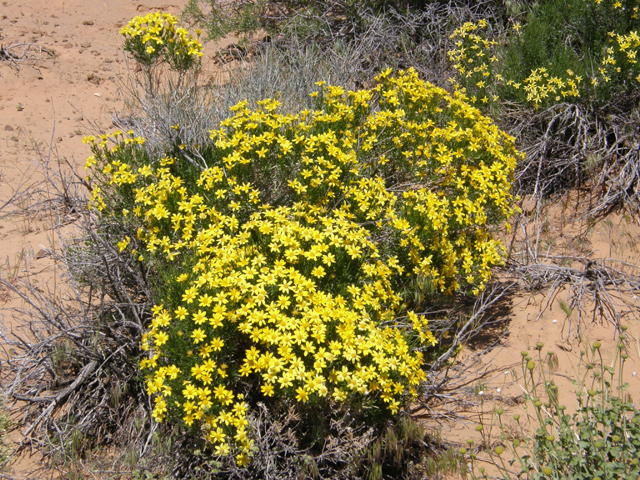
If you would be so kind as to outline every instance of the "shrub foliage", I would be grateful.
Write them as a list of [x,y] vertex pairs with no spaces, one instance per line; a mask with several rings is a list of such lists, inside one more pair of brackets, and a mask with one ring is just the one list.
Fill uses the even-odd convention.
[[459,82],[479,105],[508,100],[527,103],[535,108],[546,107],[565,102],[570,102],[601,106],[617,95],[632,93],[640,84],[640,69],[636,57],[640,41],[638,34],[640,4],[635,0],[622,1],[598,0],[566,0],[561,2],[549,1],[537,2],[524,17],[524,24],[513,17],[506,31],[489,24],[486,20],[466,23],[450,35],[456,46],[448,52],[459,74]]

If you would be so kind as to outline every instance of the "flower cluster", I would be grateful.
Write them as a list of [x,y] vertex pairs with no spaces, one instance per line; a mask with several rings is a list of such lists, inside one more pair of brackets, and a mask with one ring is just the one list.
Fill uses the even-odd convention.
[[[141,261],[166,266],[172,288],[158,302],[142,347],[149,353],[141,362],[149,393],[154,396],[156,421],[180,419],[187,426],[199,427],[221,456],[236,450],[240,464],[248,462],[252,446],[247,417],[249,395],[280,396],[299,403],[364,401],[383,406],[393,415],[424,379],[422,349],[436,345],[425,317],[411,305],[410,285],[421,278],[443,295],[461,291],[478,294],[491,276],[491,267],[501,262],[503,246],[490,232],[516,211],[510,191],[517,156],[513,140],[467,102],[461,91],[453,95],[420,80],[413,70],[392,76],[390,69],[378,76],[375,88],[353,92],[319,83],[316,109],[295,114],[280,114],[278,101],[267,99],[252,110],[245,101],[232,108],[233,116],[211,133],[211,144],[201,150],[210,167],[190,177],[189,166],[170,156],[153,162],[145,156],[143,142],[132,135],[115,137],[117,145],[110,149],[103,139],[89,138],[94,154],[89,161],[105,179],[105,188],[132,198],[131,220],[139,225],[136,238],[120,238],[118,250],[129,251]],[[99,190],[92,200],[97,209],[108,215],[110,200]]]
[[[617,25],[622,31],[609,31],[608,38],[602,33],[602,42],[609,45],[592,52],[565,52],[561,60],[574,66],[568,68],[553,64],[548,66],[522,70],[520,64],[513,65],[513,54],[509,58],[509,45],[517,45],[524,51],[528,51],[527,41],[531,42],[531,35],[523,36],[524,27],[515,22],[512,30],[506,33],[504,40],[508,46],[502,51],[497,47],[498,43],[490,37],[490,27],[487,21],[466,22],[449,36],[455,45],[447,54],[458,74],[457,78],[450,80],[456,89],[460,90],[468,96],[471,103],[486,111],[499,98],[531,103],[534,108],[546,107],[570,100],[601,98],[606,98],[613,88],[635,89],[640,81],[640,66],[636,60],[640,39],[637,32],[638,8],[635,0],[626,3],[626,7],[619,2],[612,3],[599,0],[590,0],[588,8],[591,15],[618,18],[623,12],[631,14],[627,27]],[[600,67],[591,72],[578,60],[580,55],[594,56]]]
[[[613,11],[623,11],[629,8],[629,2],[625,2],[626,6],[619,0],[612,1],[610,0],[605,4],[613,8]],[[630,8],[631,14],[631,19],[637,19],[638,15],[639,7],[635,6]],[[597,5],[603,4],[603,0],[590,0]]]
[[[102,180],[107,176],[106,186],[113,185],[120,186],[134,184],[138,178],[138,173],[132,168],[132,164],[143,162],[147,159],[144,149],[135,148],[144,145],[146,139],[135,135],[133,129],[126,132],[119,130],[109,134],[103,134],[97,138],[92,135],[84,137],[83,142],[90,145],[95,154],[86,159],[85,169],[90,170],[98,163],[104,166],[98,173]],[[104,192],[100,186],[94,186],[89,203],[89,208],[101,212],[108,208],[104,196],[108,192]],[[118,202],[126,201],[126,195],[122,195],[122,192],[117,192]],[[110,149],[106,148],[110,141],[115,145]],[[108,213],[113,215],[113,211]],[[136,158],[141,156],[145,158]]]
[[636,58],[638,50],[640,46],[640,37],[636,31],[631,31],[627,35],[619,34],[612,32],[609,33],[609,45],[606,50],[606,53],[602,61],[602,67],[598,70],[604,83],[608,83],[615,79],[619,82],[625,83],[632,82],[633,88],[637,88],[637,83],[640,83],[640,66]]
[[[132,54],[137,61],[146,66],[151,66],[164,59],[173,68],[180,71],[184,71],[192,67],[197,60],[203,55],[202,44],[185,29],[177,26],[177,18],[171,14],[157,12],[133,18],[120,32],[125,38],[124,49]],[[197,31],[198,37],[201,32]]]
[[[503,75],[494,71],[498,61],[495,50],[497,42],[486,38],[486,32],[488,25],[487,20],[481,20],[476,23],[472,22],[467,22],[453,32],[450,38],[455,41],[455,48],[449,51],[448,55],[459,75],[460,85],[453,79],[454,86],[470,96],[470,101],[474,104],[484,107],[498,100],[497,89],[507,90],[511,89],[514,93],[521,90],[526,92],[526,99],[537,108],[543,104],[558,103],[568,97],[580,97],[579,88],[582,78],[569,69],[566,71],[567,77],[563,78],[550,75],[545,67],[534,69],[525,80],[504,79]],[[520,24],[515,24],[513,30],[517,36],[520,31]]]
[[479,103],[486,104],[498,100],[494,92],[490,92],[490,87],[493,87],[493,82],[502,80],[500,74],[493,78],[493,64],[498,60],[493,52],[496,42],[488,39],[478,33],[488,28],[488,23],[485,19],[478,22],[467,22],[453,32],[450,38],[455,41],[455,48],[448,52],[449,57],[460,76],[460,80],[463,86],[473,93],[470,101],[475,104]]
[[533,70],[529,76],[524,81],[524,85],[523,89],[527,94],[527,100],[537,108],[544,104],[556,104],[568,98],[572,97],[576,98],[580,96],[579,86],[582,81],[582,77],[574,74],[573,70],[567,69],[567,77],[563,79],[556,76],[550,76],[545,67],[541,67]]

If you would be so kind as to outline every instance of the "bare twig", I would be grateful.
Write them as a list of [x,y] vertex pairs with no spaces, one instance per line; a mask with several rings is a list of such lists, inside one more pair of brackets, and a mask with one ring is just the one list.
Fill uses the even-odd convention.
[[0,62],[6,62],[11,67],[20,72],[23,63],[30,62],[37,70],[37,60],[39,55],[46,54],[52,58],[55,54],[53,51],[44,47],[31,43],[16,43],[5,46],[0,44]]

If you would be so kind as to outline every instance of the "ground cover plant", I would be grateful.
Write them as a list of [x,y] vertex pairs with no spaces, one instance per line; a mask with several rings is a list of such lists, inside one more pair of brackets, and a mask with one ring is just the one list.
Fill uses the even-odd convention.
[[[555,383],[553,376],[555,354],[551,350],[543,357],[544,343],[536,344],[537,358],[532,358],[527,351],[522,351],[521,376],[525,397],[524,412],[507,419],[503,407],[496,407],[495,418],[502,432],[507,432],[509,424],[515,424],[515,432],[508,436],[502,433],[500,445],[486,451],[504,479],[517,478],[537,479],[550,478],[636,478],[640,472],[638,453],[640,446],[640,413],[626,391],[630,384],[622,382],[625,362],[629,357],[625,344],[627,327],[623,326],[618,337],[619,343],[613,361],[603,360],[600,342],[596,342],[581,354],[573,382],[576,387],[577,410],[570,413],[562,401],[567,400],[566,393],[561,391]],[[469,442],[469,449],[461,447],[461,453],[468,456],[471,463],[478,462],[473,440]],[[475,465],[472,469],[471,478],[488,478],[486,468]],[[484,426],[481,422],[475,429],[482,431],[485,443]]]

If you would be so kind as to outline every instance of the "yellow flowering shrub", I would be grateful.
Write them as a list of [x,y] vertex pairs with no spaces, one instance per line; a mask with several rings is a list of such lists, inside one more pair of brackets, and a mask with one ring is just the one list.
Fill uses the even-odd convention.
[[[507,90],[516,98],[519,92],[526,93],[526,100],[535,108],[552,105],[573,98],[580,97],[581,76],[575,74],[571,69],[567,69],[563,77],[550,75],[545,67],[533,69],[527,77],[520,81],[506,78],[494,68],[498,62],[496,41],[486,39],[488,24],[484,19],[477,22],[467,22],[453,32],[450,38],[455,41],[453,49],[449,50],[448,55],[459,75],[459,80],[451,79],[454,86],[467,94],[471,103],[484,109],[497,100],[500,92],[503,96]],[[521,27],[517,22],[513,28],[514,34],[518,35]]]
[[253,447],[246,413],[254,401],[275,396],[303,404],[318,402],[370,402],[393,414],[416,393],[423,378],[423,350],[436,344],[425,316],[416,310],[406,289],[417,279],[427,280],[439,294],[479,293],[490,279],[492,267],[501,263],[503,246],[490,232],[516,212],[509,188],[518,155],[512,139],[467,102],[460,92],[453,95],[419,79],[413,69],[394,76],[389,69],[377,77],[374,89],[349,92],[320,82],[316,109],[292,114],[279,113],[279,102],[268,98],[253,108],[243,101],[232,109],[234,115],[210,133],[211,143],[197,149],[209,167],[200,171],[177,156],[151,160],[145,151],[143,139],[116,131],[113,149],[100,138],[88,138],[94,154],[89,160],[95,179],[102,179],[102,190],[94,190],[92,206],[105,216],[122,209],[138,234],[117,239],[117,248],[154,267],[161,279],[157,303],[142,345],[148,356],[141,361],[148,391],[155,401],[154,418],[160,422],[170,418],[203,433],[218,455],[236,454],[239,464],[248,462]]
[[458,75],[450,81],[468,96],[471,103],[486,111],[497,99],[527,103],[537,109],[568,101],[584,103],[605,103],[618,91],[634,92],[640,84],[640,68],[635,59],[640,43],[637,31],[640,26],[638,15],[640,6],[638,0],[617,1],[605,0],[569,0],[561,4],[549,0],[535,3],[531,8],[524,25],[512,19],[512,26],[496,36],[487,20],[465,23],[450,35],[454,45],[447,53]]
[[527,100],[533,104],[534,108],[538,108],[542,105],[552,105],[573,97],[577,99],[580,95],[579,87],[582,81],[582,77],[574,74],[573,70],[567,69],[565,78],[549,75],[545,67],[541,67],[533,70],[529,76],[524,81],[524,85],[523,89],[527,94]]
[[[493,68],[494,63],[498,60],[494,53],[497,43],[493,40],[488,40],[484,32],[488,27],[488,23],[485,19],[477,22],[466,22],[451,34],[450,39],[454,41],[455,47],[447,52],[449,57],[459,75],[461,86],[470,90],[470,102],[474,104],[487,104],[497,100],[494,83],[502,79],[500,75],[494,75]],[[455,79],[450,79],[454,85],[459,85]]]
[[602,60],[602,64],[599,70],[600,76],[603,82],[607,84],[611,82],[618,83],[629,84],[636,89],[640,88],[640,66],[637,59],[637,54],[640,47],[640,37],[635,29],[626,35],[613,32],[609,32],[608,44],[605,55]]
[[[192,67],[203,54],[202,49],[202,44],[185,29],[177,25],[177,19],[173,14],[156,12],[141,16],[134,17],[120,32],[125,38],[124,49],[132,54],[135,60],[146,66],[150,66],[164,60],[175,70],[184,71]],[[198,37],[201,32],[197,31]]]

